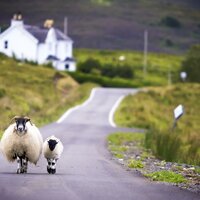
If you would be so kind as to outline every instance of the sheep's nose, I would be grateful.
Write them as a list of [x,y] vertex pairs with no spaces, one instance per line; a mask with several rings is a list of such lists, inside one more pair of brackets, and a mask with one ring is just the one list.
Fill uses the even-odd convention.
[[21,133],[23,130],[23,128],[18,128],[18,129]]

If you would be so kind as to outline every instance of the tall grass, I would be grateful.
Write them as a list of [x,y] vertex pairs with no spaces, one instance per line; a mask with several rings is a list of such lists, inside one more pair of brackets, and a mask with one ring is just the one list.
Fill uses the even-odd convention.
[[[157,156],[168,161],[174,161],[200,165],[200,123],[199,125],[200,117],[198,111],[200,108],[199,100],[200,96],[200,84],[180,84],[169,87],[157,88],[152,88],[145,92],[141,92],[137,95],[131,96],[133,95],[128,96],[122,103],[115,114],[115,120],[119,125],[132,127],[136,126],[146,128],[147,132],[145,142],[147,148],[151,148]],[[173,119],[173,110],[178,104],[183,104],[186,113],[178,120],[177,127],[172,131]]]

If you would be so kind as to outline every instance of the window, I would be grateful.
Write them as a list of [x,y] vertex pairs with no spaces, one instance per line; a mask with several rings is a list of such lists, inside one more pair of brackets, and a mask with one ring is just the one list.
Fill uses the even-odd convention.
[[69,69],[69,64],[66,64],[65,67],[65,69]]
[[5,41],[4,44],[4,48],[7,49],[8,47],[8,41]]

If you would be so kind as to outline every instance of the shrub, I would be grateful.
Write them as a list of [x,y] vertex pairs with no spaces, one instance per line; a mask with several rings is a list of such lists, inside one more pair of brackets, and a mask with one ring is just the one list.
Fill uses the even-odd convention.
[[78,70],[85,73],[90,73],[94,68],[97,69],[101,68],[101,64],[97,59],[89,58],[87,60],[83,62],[78,64]]
[[132,80],[128,80],[120,78],[109,78],[104,76],[100,76],[91,74],[87,74],[79,72],[68,72],[74,79],[80,83],[91,82],[97,83],[98,84],[104,87],[119,87],[123,88],[124,87],[128,88],[133,87],[135,88],[141,86],[138,84],[134,84]]
[[191,82],[200,82],[200,45],[194,45],[189,51],[185,59],[182,63],[181,71],[185,71],[187,74],[187,80]]
[[92,58],[88,58],[87,60],[83,62],[78,64],[78,70],[81,72],[85,73],[89,73],[99,75],[101,75],[112,78],[117,77],[127,78],[129,79],[133,78],[134,75],[133,70],[130,66],[126,65],[120,66],[118,65],[116,66],[111,63],[106,64],[102,65],[99,60]]
[[167,17],[162,18],[160,24],[161,22],[161,25],[167,26],[173,28],[180,28],[181,27],[181,23],[176,18],[169,16],[165,16]]

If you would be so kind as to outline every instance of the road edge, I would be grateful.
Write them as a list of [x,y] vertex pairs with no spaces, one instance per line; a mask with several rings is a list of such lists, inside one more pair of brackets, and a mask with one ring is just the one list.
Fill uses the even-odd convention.
[[63,122],[70,114],[76,110],[78,110],[80,108],[87,106],[92,100],[94,96],[96,91],[97,91],[97,88],[93,88],[88,99],[83,103],[81,104],[71,108],[66,111],[56,122],[57,124],[58,122],[58,124]]

